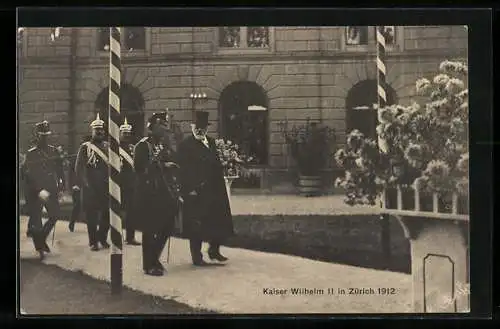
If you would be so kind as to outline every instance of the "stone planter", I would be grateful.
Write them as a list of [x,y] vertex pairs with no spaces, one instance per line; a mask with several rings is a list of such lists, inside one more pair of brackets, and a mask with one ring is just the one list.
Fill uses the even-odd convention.
[[[469,289],[468,239],[469,233],[469,215],[464,211],[468,209],[468,199],[455,193],[442,194],[434,193],[423,193],[416,189],[398,187],[393,189],[387,189],[382,194],[382,212],[396,217],[403,228],[405,235],[410,240],[411,252],[413,287],[413,312],[424,313],[447,313],[470,312]],[[467,200],[466,206],[461,204]]]
[[225,183],[227,195],[228,197],[229,203],[231,206],[231,186],[234,180],[240,177],[238,176],[224,176]]
[[312,196],[317,196],[321,194],[322,190],[322,181],[320,176],[308,176],[300,175],[299,178],[299,182],[298,186],[299,194],[307,197]]

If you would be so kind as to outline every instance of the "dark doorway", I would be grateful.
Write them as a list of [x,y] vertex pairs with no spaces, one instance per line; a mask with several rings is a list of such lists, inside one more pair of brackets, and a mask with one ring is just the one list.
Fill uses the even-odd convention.
[[220,121],[221,129],[221,137],[228,139],[238,144],[246,154],[255,158],[252,164],[263,165],[268,164],[268,101],[266,93],[259,85],[254,82],[246,81],[239,81],[231,84],[224,89],[220,95],[219,104]]
[[[375,139],[377,138],[376,127],[378,123],[377,111],[371,107],[378,103],[377,88],[377,80],[364,80],[354,85],[349,91],[346,100],[346,132],[347,134],[356,129],[363,133],[367,137]],[[388,86],[386,93],[387,93],[387,105],[392,105],[397,103],[397,95],[392,87]]]
[[[144,124],[145,120],[144,115],[144,100],[140,91],[135,87],[129,84],[123,84],[120,89],[121,93],[120,101],[121,119],[120,124],[124,122],[126,116],[128,123],[133,126],[133,133],[135,142],[144,136]],[[107,123],[108,119],[109,93],[109,90],[107,87],[102,89],[97,98],[95,104],[95,111],[99,113],[102,120]]]

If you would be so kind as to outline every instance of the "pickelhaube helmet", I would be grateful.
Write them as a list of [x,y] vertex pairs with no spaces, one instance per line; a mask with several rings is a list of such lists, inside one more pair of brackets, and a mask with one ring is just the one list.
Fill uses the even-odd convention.
[[35,134],[38,135],[49,135],[52,133],[50,129],[49,122],[46,120],[44,120],[44,121],[36,123],[35,126]]
[[100,119],[99,113],[97,113],[96,119],[90,123],[90,127],[93,129],[104,128],[104,121]]
[[130,133],[132,130],[132,125],[128,124],[127,119],[126,117],[124,121],[124,122],[119,128],[120,131],[122,132],[126,132]]

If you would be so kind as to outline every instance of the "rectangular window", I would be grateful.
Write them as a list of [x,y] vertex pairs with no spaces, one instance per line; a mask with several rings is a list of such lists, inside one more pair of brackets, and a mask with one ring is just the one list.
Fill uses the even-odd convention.
[[368,45],[368,27],[366,26],[348,26],[345,30],[345,44],[349,46],[363,46]]
[[123,38],[124,48],[131,51],[136,50],[146,50],[146,35],[145,28],[141,27],[129,27],[124,29],[124,36]]
[[395,43],[396,37],[396,33],[395,26],[383,26],[383,34],[385,38],[386,45],[394,45]]
[[98,28],[98,34],[97,39],[98,37],[97,44],[97,50],[100,51],[107,51],[109,48],[110,32],[110,28],[108,27],[100,27],[102,28]]
[[269,47],[269,28],[267,27],[248,27],[247,30],[247,39],[248,47],[253,48],[264,48]]
[[219,47],[225,49],[235,49],[233,48],[241,49],[270,48],[271,40],[270,42],[271,36],[269,27],[219,27]]
[[241,28],[239,27],[223,27],[219,28],[219,46],[223,48],[239,48],[241,45]]

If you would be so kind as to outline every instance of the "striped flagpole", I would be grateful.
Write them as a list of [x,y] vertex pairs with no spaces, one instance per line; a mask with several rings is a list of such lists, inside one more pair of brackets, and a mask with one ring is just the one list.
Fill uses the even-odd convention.
[[[387,92],[386,81],[386,67],[385,62],[386,50],[386,46],[385,37],[383,33],[384,26],[376,26],[376,32],[377,54],[376,60],[377,72],[377,85],[378,107],[378,111],[387,105],[387,97],[386,90]],[[385,141],[378,137],[378,142],[379,148],[381,152],[386,153],[387,149]],[[377,115],[379,122],[380,120],[379,114]]]
[[[377,91],[378,101],[377,118],[380,123],[380,110],[387,105],[387,95],[385,55],[386,55],[386,41],[383,32],[384,26],[376,26],[376,34],[377,54],[376,58],[377,74]],[[389,216],[383,213],[380,215],[381,233],[381,242],[382,252],[384,256],[385,263],[385,267],[389,268],[391,264],[391,244],[390,229]],[[387,153],[387,146],[384,140],[378,135],[378,146],[381,153]],[[381,202],[381,208],[382,206],[382,200]]]
[[122,289],[123,274],[122,253],[123,248],[121,210],[121,196],[120,183],[121,160],[119,154],[119,147],[120,106],[121,63],[121,47],[120,43],[121,31],[119,27],[110,27],[110,59],[109,74],[110,78],[109,89],[109,106],[108,129],[108,138],[109,146],[108,151],[109,167],[109,207],[111,238],[111,288],[112,294],[120,294]]

